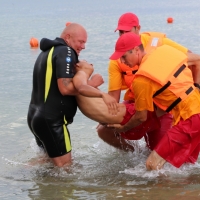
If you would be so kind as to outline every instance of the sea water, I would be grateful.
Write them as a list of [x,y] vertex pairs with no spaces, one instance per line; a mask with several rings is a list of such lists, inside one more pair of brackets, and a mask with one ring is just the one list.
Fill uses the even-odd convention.
[[[199,161],[195,164],[186,164],[178,169],[167,163],[161,171],[147,171],[145,167],[145,161],[150,152],[145,146],[144,140],[131,142],[135,148],[135,152],[122,152],[111,147],[99,139],[96,132],[97,123],[88,119],[78,110],[73,123],[69,127],[72,143],[73,165],[62,169],[55,167],[48,161],[44,152],[38,148],[26,122],[26,117],[31,94],[32,82],[32,73],[35,60],[40,52],[39,48],[31,49],[29,43],[31,36],[39,40],[44,37],[52,39],[60,35],[67,22],[76,22],[81,24],[87,29],[88,37],[86,49],[81,52],[80,59],[84,59],[94,64],[95,72],[102,74],[105,82],[99,89],[107,92],[108,78],[107,68],[110,56],[114,49],[115,42],[119,34],[114,32],[119,16],[126,12],[133,12],[139,16],[142,31],[157,31],[166,33],[168,37],[187,47],[195,53],[200,53],[200,11],[200,2],[196,0],[175,0],[161,1],[153,0],[149,1],[139,0],[100,0],[70,1],[66,0],[54,1],[42,0],[29,1],[21,0],[16,1],[6,0],[0,0],[0,7],[0,107],[0,133],[1,137],[0,144],[0,199],[128,199],[150,199],[154,200],[177,199],[200,199],[200,168]],[[171,25],[167,23],[167,17],[173,17],[174,21]]]

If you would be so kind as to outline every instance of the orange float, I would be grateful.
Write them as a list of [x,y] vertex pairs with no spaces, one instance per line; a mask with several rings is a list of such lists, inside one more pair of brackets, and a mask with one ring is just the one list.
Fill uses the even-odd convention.
[[173,23],[173,18],[172,17],[168,17],[167,20],[168,23]]
[[32,37],[30,40],[30,42],[29,42],[31,47],[33,48],[37,48],[39,46],[38,41],[36,38]]
[[72,23],[70,22],[66,22],[66,26],[67,26]]

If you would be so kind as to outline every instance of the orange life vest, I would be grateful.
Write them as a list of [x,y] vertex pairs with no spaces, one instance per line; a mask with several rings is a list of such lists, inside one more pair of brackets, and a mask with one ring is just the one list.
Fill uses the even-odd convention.
[[[131,68],[123,63],[122,63],[120,59],[118,59],[117,62],[120,69],[121,70],[124,81],[127,87],[130,88],[133,80],[134,78],[134,76],[138,69],[138,66],[135,66]],[[160,46],[163,44],[163,38],[167,36],[163,33],[155,32],[145,32],[142,34],[148,34],[150,37],[150,39],[147,44],[145,48],[145,52],[149,53],[152,49],[155,49],[155,47]],[[128,96],[133,99],[134,97],[130,90]]]
[[150,54],[146,55],[147,57],[143,59],[135,76],[136,77],[141,75],[149,78],[160,84],[161,88],[152,96],[155,97],[166,89],[168,89],[178,98],[168,107],[161,105],[158,100],[154,99],[154,103],[159,107],[167,112],[171,111],[180,101],[186,99],[189,94],[194,90],[194,84],[191,70],[187,66],[187,56],[183,53],[172,47],[167,45],[163,45],[158,47],[153,51]]
[[159,46],[163,45],[163,38],[167,37],[166,36],[166,34],[158,32],[145,32],[142,34],[146,34],[150,36],[150,38],[146,46],[145,47],[145,52],[150,53],[150,51],[154,49]]

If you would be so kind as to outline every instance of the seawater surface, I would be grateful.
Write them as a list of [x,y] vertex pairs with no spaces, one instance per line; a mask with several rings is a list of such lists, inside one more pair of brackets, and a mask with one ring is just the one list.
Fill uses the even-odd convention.
[[[39,40],[44,37],[52,39],[60,35],[67,22],[76,22],[81,24],[88,30],[88,41],[85,49],[81,54],[80,59],[84,59],[94,64],[95,72],[103,75],[105,82],[101,87],[102,91],[107,91],[108,75],[107,76],[108,59],[114,49],[115,42],[119,35],[114,32],[119,16],[126,12],[134,12],[140,17],[141,31],[157,31],[166,33],[168,37],[180,43],[196,53],[200,53],[200,22],[200,2],[196,0],[186,1],[170,0],[166,1],[112,0],[58,1],[50,1],[0,0],[0,7],[0,53],[0,133],[1,137],[0,144],[0,199],[103,199],[134,199],[171,200],[180,199],[185,200],[200,199],[200,166],[199,161],[194,165],[185,164],[181,168],[177,169],[167,163],[161,171],[147,171],[145,167],[145,161],[150,152],[146,147],[143,140],[132,142],[136,151],[126,153],[112,148],[99,139],[96,132],[97,123],[88,119],[78,110],[77,114],[74,119],[74,123],[69,126],[72,141],[73,165],[62,169],[56,168],[49,162],[43,162],[46,158],[44,152],[38,148],[26,123],[26,117],[31,94],[32,80],[32,74],[34,63],[40,51],[39,49],[31,49],[29,43],[30,37],[35,37]],[[174,20],[173,24],[168,24],[166,19],[173,16]]]

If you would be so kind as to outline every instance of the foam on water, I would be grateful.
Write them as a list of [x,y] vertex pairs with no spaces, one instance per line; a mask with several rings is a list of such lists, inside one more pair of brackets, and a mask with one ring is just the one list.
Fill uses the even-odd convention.
[[[49,160],[45,163],[41,162],[47,158],[44,152],[38,148],[28,127],[26,118],[31,95],[33,66],[41,49],[30,49],[29,41],[32,36],[36,37],[40,40],[44,37],[51,39],[59,36],[67,21],[81,23],[88,30],[88,39],[85,50],[81,52],[80,59],[85,59],[94,64],[95,73],[100,73],[106,82],[99,88],[106,92],[109,80],[107,70],[109,57],[113,51],[115,43],[118,37],[118,33],[114,33],[117,23],[118,17],[125,12],[134,12],[139,16],[141,27],[141,32],[150,31],[157,31],[166,33],[169,38],[187,47],[192,51],[199,54],[200,50],[199,40],[200,16],[200,2],[193,0],[188,1],[184,0],[181,4],[179,0],[167,1],[146,0],[144,5],[139,1],[128,0],[124,2],[119,0],[108,1],[102,0],[98,2],[93,0],[77,1],[68,1],[66,6],[66,1],[27,1],[23,0],[15,1],[2,0],[0,10],[1,15],[0,24],[3,28],[1,32],[1,53],[0,66],[1,70],[0,99],[0,131],[1,135],[0,146],[1,153],[0,160],[0,199],[121,199],[175,199],[179,197],[183,199],[198,199],[200,189],[199,161],[194,165],[185,164],[179,170],[169,164],[165,164],[164,169],[157,171],[146,171],[145,162],[150,152],[145,146],[144,141],[133,142],[136,152],[125,152],[112,148],[99,139],[95,130],[96,124],[89,120],[78,111],[74,119],[74,123],[69,126],[72,145],[73,164],[65,168],[55,168]],[[174,19],[174,23],[168,25],[165,20],[170,14]],[[26,166],[31,162],[32,166]]]
[[[59,176],[63,177],[73,175],[78,175],[80,179],[87,179],[91,177],[97,177],[106,171],[109,171],[115,174],[118,171],[112,172],[113,169],[119,169],[118,173],[121,174],[131,175],[134,178],[143,178],[143,181],[126,181],[126,185],[140,185],[147,184],[148,180],[153,180],[159,177],[169,177],[173,178],[177,177],[186,177],[190,175],[198,172],[200,168],[200,164],[198,162],[194,164],[185,164],[178,168],[175,167],[168,163],[165,164],[163,168],[159,170],[149,171],[146,170],[145,162],[150,152],[146,146],[144,140],[138,141],[128,141],[134,146],[135,150],[134,152],[124,152],[116,149],[107,145],[103,141],[98,141],[91,146],[84,144],[81,145],[81,149],[76,150],[76,148],[73,153],[73,162],[72,166],[68,166],[66,171],[66,167],[57,171],[53,171],[58,168],[55,168],[52,172],[52,166],[49,172],[51,176]],[[35,153],[37,158],[45,157],[45,153],[42,149],[38,147],[34,139],[30,143],[31,148]],[[21,163],[9,160],[5,158],[10,164],[21,164]],[[43,164],[39,167],[43,168]]]
[[[24,181],[28,180],[36,182],[40,185],[42,183],[59,188],[66,187],[66,180],[68,186],[70,187],[82,188],[82,190],[73,193],[78,196],[86,195],[88,191],[98,190],[99,192],[98,197],[106,191],[116,198],[122,198],[128,196],[136,196],[145,191],[149,192],[154,190],[155,186],[161,184],[162,185],[162,191],[165,187],[174,189],[180,183],[188,190],[193,187],[194,187],[193,182],[186,180],[190,180],[193,174],[198,174],[200,166],[198,162],[194,165],[190,164],[186,164],[178,169],[167,163],[165,164],[163,169],[156,171],[147,171],[145,165],[146,159],[150,152],[148,148],[146,148],[144,140],[136,141],[131,142],[135,149],[135,152],[124,152],[111,147],[100,140],[99,140],[92,144],[81,143],[81,148],[74,147],[73,152],[73,165],[61,168],[55,167],[48,159],[44,164],[41,160],[47,158],[43,150],[37,146],[35,139],[32,139],[28,147],[22,152],[12,158],[1,157],[2,159],[8,167],[9,175],[11,172],[11,179]],[[185,182],[189,182],[189,186],[185,186]],[[195,192],[197,189],[197,185],[195,185]]]
[[16,165],[14,166],[18,165],[31,166],[25,163],[23,163],[16,161],[10,160],[6,158],[3,156],[2,159],[3,160],[7,163],[5,164]]

